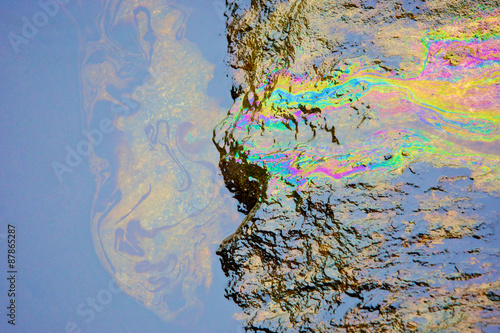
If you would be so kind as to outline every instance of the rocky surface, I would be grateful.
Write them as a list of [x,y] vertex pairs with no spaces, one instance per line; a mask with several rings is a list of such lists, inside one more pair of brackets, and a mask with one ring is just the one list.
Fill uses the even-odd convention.
[[235,233],[221,244],[218,253],[228,280],[227,295],[243,309],[248,332],[382,332],[386,331],[457,332],[494,332],[500,329],[499,229],[500,185],[500,113],[500,65],[499,16],[492,10],[498,7],[498,1],[254,1],[228,1],[228,39],[230,43],[230,63],[235,69],[234,105],[215,131],[214,140],[221,156],[220,166],[228,189],[233,192],[247,216]]

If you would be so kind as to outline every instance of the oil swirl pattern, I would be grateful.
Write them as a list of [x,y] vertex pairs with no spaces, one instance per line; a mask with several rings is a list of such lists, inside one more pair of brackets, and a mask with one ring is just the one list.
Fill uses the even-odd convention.
[[91,168],[96,177],[97,189],[92,211],[92,233],[96,250],[101,262],[116,279],[121,288],[163,319],[172,320],[182,317],[186,326],[192,325],[203,311],[212,282],[215,248],[228,231],[238,224],[238,216],[230,196],[217,176],[217,161],[216,152],[210,139],[216,119],[224,112],[206,93],[207,85],[213,75],[214,67],[204,59],[196,45],[184,38],[185,24],[190,12],[188,7],[168,1],[110,1],[101,2],[101,12],[94,26],[82,32],[81,55],[82,60],[81,69],[86,121],[89,128],[102,117],[112,117],[115,130],[105,145],[96,148],[90,158]]

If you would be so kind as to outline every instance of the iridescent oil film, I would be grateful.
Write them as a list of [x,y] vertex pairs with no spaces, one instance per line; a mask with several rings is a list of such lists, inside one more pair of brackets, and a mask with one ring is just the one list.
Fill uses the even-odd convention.
[[0,286],[0,294],[14,285],[17,295],[2,300],[1,332],[173,332],[225,333],[430,332],[500,333],[500,0],[44,0],[21,9],[16,3],[2,5],[0,25],[3,99],[0,110],[4,116],[2,154],[5,158],[3,208],[0,253],[7,253],[10,228],[19,230],[14,262],[3,261],[0,271],[10,272]]

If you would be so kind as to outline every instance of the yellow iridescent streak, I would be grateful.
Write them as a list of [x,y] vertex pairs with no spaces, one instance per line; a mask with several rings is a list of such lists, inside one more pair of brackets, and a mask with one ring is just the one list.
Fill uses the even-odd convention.
[[[353,64],[347,72],[353,75],[340,75],[339,80],[301,83],[299,89],[289,94],[287,87],[298,84],[287,75],[280,75],[276,84],[276,88],[266,103],[284,107],[296,107],[300,104],[314,106],[322,108],[330,106],[337,107],[351,103],[348,98],[332,98],[333,93],[341,96],[343,88],[358,98],[375,91],[396,96],[407,100],[420,109],[414,111],[422,113],[422,120],[431,122],[437,114],[440,119],[433,125],[447,128],[449,133],[465,139],[493,142],[500,138],[499,126],[500,122],[500,100],[498,96],[500,92],[500,55],[493,54],[492,59],[486,59],[478,66],[467,68],[467,63],[455,68],[451,66],[442,69],[449,73],[463,75],[458,82],[450,82],[434,74],[435,66],[427,65],[417,77],[405,79],[395,77],[392,73],[381,71],[375,71],[375,66],[363,67],[359,64]],[[490,45],[500,52],[500,38]],[[385,110],[384,116],[393,116],[398,110]]]

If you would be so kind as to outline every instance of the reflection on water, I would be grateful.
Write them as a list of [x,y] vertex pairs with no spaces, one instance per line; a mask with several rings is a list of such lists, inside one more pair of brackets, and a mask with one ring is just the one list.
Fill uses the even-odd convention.
[[228,38],[240,96],[213,135],[221,154],[221,168],[226,181],[249,214],[237,231],[223,242],[219,250],[223,268],[229,279],[226,294],[245,312],[245,327],[252,332],[464,332],[499,331],[500,320],[499,223],[500,191],[500,44],[498,3],[488,2],[474,11],[469,1],[398,1],[306,0],[302,1],[229,1]]
[[83,94],[89,132],[98,127],[102,119],[112,119],[112,144],[98,146],[90,156],[90,163],[97,182],[97,189],[92,214],[92,233],[96,250],[102,263],[117,280],[122,289],[164,319],[173,320],[182,314],[194,321],[211,302],[206,298],[212,284],[214,251],[228,231],[236,227],[240,219],[230,196],[217,172],[217,154],[211,140],[212,132],[217,121],[225,112],[213,99],[207,96],[207,85],[213,76],[214,66],[203,58],[197,46],[185,38],[186,22],[193,9],[177,3],[154,0],[150,1],[104,1],[96,25],[98,33],[88,34],[81,42]]

